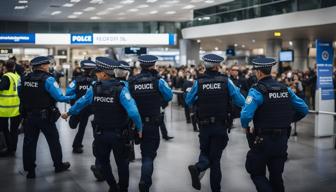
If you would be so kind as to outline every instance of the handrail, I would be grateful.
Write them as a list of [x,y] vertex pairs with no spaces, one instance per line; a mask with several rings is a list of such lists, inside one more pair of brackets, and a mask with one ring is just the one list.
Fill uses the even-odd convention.
[[318,114],[324,114],[336,116],[336,113],[335,112],[323,111],[309,110],[309,113]]

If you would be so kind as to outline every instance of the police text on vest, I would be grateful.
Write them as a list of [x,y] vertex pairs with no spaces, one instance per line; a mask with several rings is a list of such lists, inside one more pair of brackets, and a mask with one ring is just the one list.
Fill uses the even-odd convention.
[[153,89],[153,84],[151,83],[147,83],[145,84],[141,84],[135,85],[134,89],[135,87],[135,90],[149,90]]
[[37,88],[38,86],[38,82],[24,82],[24,86],[27,87]]
[[287,98],[288,98],[288,92],[279,92],[277,93],[269,93],[269,98],[272,99]]
[[203,89],[207,89],[210,90],[208,89],[212,90],[217,89],[221,89],[221,83],[212,83],[210,84],[203,84],[203,85],[202,89],[205,90]]
[[94,96],[94,101],[96,102],[109,103],[113,103],[114,102],[114,98],[112,97],[100,97],[96,96],[95,98]]

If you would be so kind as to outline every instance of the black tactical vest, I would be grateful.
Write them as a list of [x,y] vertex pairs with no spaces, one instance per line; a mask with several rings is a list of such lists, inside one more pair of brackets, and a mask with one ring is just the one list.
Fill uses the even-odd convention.
[[99,81],[93,85],[93,100],[92,107],[94,118],[95,123],[101,127],[105,130],[111,130],[122,129],[126,127],[129,119],[126,111],[123,107],[120,102],[120,94],[124,85],[124,84],[119,81]]
[[259,106],[254,116],[253,122],[255,128],[260,130],[271,129],[285,129],[289,128],[293,118],[294,112],[290,99],[290,97],[287,86],[278,82],[274,80],[270,77],[265,77],[267,78],[260,81],[255,85],[253,87],[261,93],[263,94],[263,105]]
[[93,81],[93,78],[81,75],[76,77],[75,76],[76,86],[75,92],[76,94],[76,98],[70,102],[72,106],[74,104],[76,100],[77,100],[84,95],[85,95],[87,90],[91,85]]
[[129,82],[129,86],[132,96],[135,100],[141,117],[156,117],[160,116],[160,108],[162,104],[163,99],[158,87],[159,81],[159,76],[150,74],[151,73],[142,73],[132,78]]
[[20,100],[21,98],[22,105],[27,112],[29,112],[33,110],[37,110],[48,109],[53,106],[55,106],[56,102],[51,96],[45,89],[45,83],[46,79],[47,79],[52,76],[52,75],[46,72],[40,71],[35,71],[31,73],[30,73],[24,78],[23,79],[21,86],[22,87],[21,91],[21,95]]
[[197,80],[198,84],[198,92],[197,94],[198,98],[196,104],[198,117],[200,120],[213,117],[220,119],[226,120],[228,111],[229,100],[228,83],[228,78],[224,76],[220,75],[205,75]]

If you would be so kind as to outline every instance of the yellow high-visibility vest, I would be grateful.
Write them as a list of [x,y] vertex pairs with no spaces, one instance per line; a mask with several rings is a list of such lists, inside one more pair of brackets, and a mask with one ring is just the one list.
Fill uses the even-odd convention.
[[3,75],[8,77],[10,84],[9,89],[7,90],[0,90],[0,117],[14,117],[19,115],[20,114],[19,110],[20,100],[18,94],[18,85],[20,80],[20,76],[16,73],[8,72]]

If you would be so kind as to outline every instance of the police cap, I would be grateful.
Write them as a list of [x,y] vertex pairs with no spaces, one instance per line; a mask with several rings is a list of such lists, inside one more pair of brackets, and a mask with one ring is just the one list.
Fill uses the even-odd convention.
[[158,59],[159,58],[153,55],[143,55],[138,57],[138,61],[141,63],[139,64],[143,66],[147,66],[149,67],[155,65],[155,64]]
[[47,57],[43,56],[40,56],[33,58],[30,63],[32,66],[36,66],[46,64],[50,64],[50,59]]

